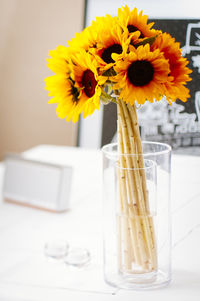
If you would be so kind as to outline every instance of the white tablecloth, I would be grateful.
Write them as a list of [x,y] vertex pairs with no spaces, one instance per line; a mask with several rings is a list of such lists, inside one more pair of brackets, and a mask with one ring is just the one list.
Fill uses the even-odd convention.
[[[99,151],[76,148],[42,145],[28,151],[23,154],[27,157],[53,163],[63,163],[73,166],[74,171],[73,176],[71,198],[71,208],[68,212],[57,214],[5,203],[1,199],[0,206],[0,300],[49,300],[93,300],[148,300],[186,300],[200,300],[200,294],[200,157],[173,155],[172,166],[173,240],[173,281],[167,288],[149,291],[133,291],[119,290],[108,285],[103,281],[102,242],[101,188],[101,155]],[[56,262],[51,262],[43,255],[45,242],[56,239],[68,240],[71,247],[83,247],[89,249],[92,259],[91,264],[82,269],[69,268],[62,261]],[[4,167],[2,163],[0,167],[0,190],[3,182]]]

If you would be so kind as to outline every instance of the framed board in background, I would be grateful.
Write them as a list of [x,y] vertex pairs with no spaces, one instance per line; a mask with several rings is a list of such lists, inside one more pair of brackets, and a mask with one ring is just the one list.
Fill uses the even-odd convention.
[[[154,28],[159,28],[169,33],[173,36],[180,42],[183,54],[189,61],[189,66],[193,71],[192,76],[192,82],[188,83],[188,87],[190,90],[191,98],[185,103],[178,101],[170,106],[164,101],[158,102],[152,105],[147,102],[138,110],[138,114],[141,127],[142,138],[148,140],[160,141],[169,143],[175,148],[189,146],[200,146],[200,0],[185,1],[181,0],[171,0],[167,1],[161,0],[139,0],[133,1],[129,0],[125,1],[117,0],[87,0],[86,4],[85,25],[87,26],[98,16],[102,16],[106,14],[116,15],[118,7],[127,4],[131,9],[135,6],[149,16],[149,21],[155,21]],[[79,141],[79,146],[98,148],[107,143],[109,143],[114,139],[116,131],[116,121],[117,117],[115,104],[111,104],[107,106],[101,106],[100,110],[95,112],[90,118],[81,121]]]

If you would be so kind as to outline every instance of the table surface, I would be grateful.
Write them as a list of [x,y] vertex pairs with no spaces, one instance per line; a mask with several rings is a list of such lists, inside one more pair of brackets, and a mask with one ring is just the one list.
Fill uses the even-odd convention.
[[[33,300],[37,301],[44,300],[91,300],[134,300],[163,300],[200,300],[200,181],[200,157],[177,155],[172,156],[172,168],[173,246],[173,278],[171,283],[167,288],[148,291],[132,291],[119,289],[106,285],[103,278],[102,247],[101,183],[101,156],[100,151],[69,147],[64,147],[45,145],[41,145],[25,152],[24,157],[53,163],[70,164],[74,169],[70,202],[72,208],[64,213],[52,213],[11,204],[4,203],[1,195],[0,208],[0,301],[25,300]],[[59,239],[67,240],[71,247],[81,247],[86,248],[90,251],[92,259],[90,264],[86,267],[81,269],[69,267],[61,261],[49,261],[44,255],[44,246],[45,242]],[[2,188],[4,170],[4,164],[0,165],[0,192]]]

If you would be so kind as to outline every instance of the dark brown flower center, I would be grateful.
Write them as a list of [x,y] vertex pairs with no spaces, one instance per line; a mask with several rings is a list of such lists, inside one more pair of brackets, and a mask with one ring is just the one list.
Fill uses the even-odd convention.
[[89,70],[84,71],[82,78],[82,86],[84,87],[84,91],[87,97],[88,95],[89,99],[91,97],[95,94],[95,90],[97,83],[96,79],[95,78],[94,74],[91,70],[87,69]]
[[74,102],[78,102],[79,92],[77,88],[73,86],[71,88],[71,93],[73,96],[73,100]]
[[139,38],[144,38],[144,36],[142,32],[136,27],[133,25],[129,25],[127,26],[129,33],[130,33],[138,31],[140,31],[140,35]]
[[68,79],[69,83],[70,81],[71,88],[70,95],[72,95],[73,102],[78,102],[79,96],[79,89],[74,86],[75,82],[70,76]]
[[152,81],[154,73],[154,69],[152,65],[149,61],[143,60],[139,61],[136,61],[131,64],[128,69],[127,75],[130,82],[131,83],[135,86],[144,86],[148,84],[148,83]]
[[111,56],[113,52],[114,53],[121,54],[122,52],[122,46],[119,44],[113,44],[113,45],[105,49],[102,54],[101,57],[107,64],[112,63],[114,63],[114,61]]

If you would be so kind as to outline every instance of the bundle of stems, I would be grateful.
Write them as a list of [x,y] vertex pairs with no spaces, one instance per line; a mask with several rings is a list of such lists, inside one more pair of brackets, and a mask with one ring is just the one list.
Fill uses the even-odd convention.
[[134,105],[127,104],[122,100],[118,99],[117,103],[118,113],[118,149],[119,153],[118,168],[118,176],[120,207],[120,213],[118,216],[118,255],[119,269],[121,272],[136,273],[151,272],[157,270],[157,257],[156,244],[153,220],[149,211],[149,204],[147,187],[142,146],[137,116],[136,106]]

